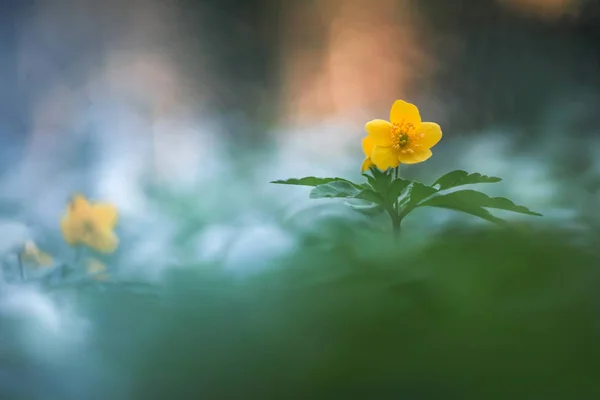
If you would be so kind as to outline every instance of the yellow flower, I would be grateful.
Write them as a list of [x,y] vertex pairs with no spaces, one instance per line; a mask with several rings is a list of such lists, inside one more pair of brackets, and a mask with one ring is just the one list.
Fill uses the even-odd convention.
[[33,241],[27,241],[24,246],[24,248],[20,255],[22,262],[30,266],[37,267],[47,267],[53,265],[53,261],[52,257],[48,254],[38,249],[38,248]]
[[93,280],[99,280],[103,281],[107,279],[108,275],[106,271],[106,266],[101,262],[95,259],[88,259],[86,263],[86,269],[87,273],[91,275]]
[[110,253],[114,252],[118,245],[118,238],[113,232],[118,220],[118,212],[115,206],[107,203],[91,203],[82,195],[75,195],[68,205],[66,212],[61,221],[61,228],[64,239],[70,246],[85,245],[97,251],[104,253]]
[[363,163],[363,172],[371,162],[381,170],[397,167],[400,163],[411,164],[422,162],[430,158],[432,154],[430,149],[438,143],[443,135],[439,124],[428,122],[422,122],[417,106],[401,100],[396,100],[391,108],[390,117],[390,122],[380,119],[372,120],[366,124],[367,137],[363,139],[363,150],[367,158]]
[[373,150],[374,145],[372,141],[369,137],[364,137],[362,143],[363,151],[366,157],[362,164],[361,168],[361,172],[363,172],[374,166],[374,164],[371,159],[370,156]]

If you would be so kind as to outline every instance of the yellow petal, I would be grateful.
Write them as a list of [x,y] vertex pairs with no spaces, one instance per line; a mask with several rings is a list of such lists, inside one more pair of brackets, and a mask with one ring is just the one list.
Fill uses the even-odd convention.
[[51,256],[43,251],[39,251],[37,255],[37,262],[39,266],[49,266],[53,264],[53,260]]
[[436,145],[440,141],[442,137],[442,132],[440,127],[438,124],[430,122],[425,122],[420,125],[419,133],[424,135],[423,137],[418,139],[418,143],[423,147],[429,149]]
[[364,138],[363,137],[362,144],[363,151],[366,157],[369,158],[375,145],[372,139],[368,136]]
[[73,195],[70,202],[69,203],[68,207],[68,211],[77,213],[80,212],[84,212],[88,211],[91,206],[89,202],[86,197],[80,194],[77,194]]
[[417,126],[421,123],[421,119],[418,108],[414,105],[410,103],[406,102],[402,100],[396,100],[393,105],[390,112],[390,121],[393,123],[401,122],[410,123]]
[[77,225],[76,225],[71,217],[68,214],[62,218],[61,223],[61,231],[64,239],[66,243],[72,246],[77,245],[79,238],[79,234],[77,229]]
[[364,172],[374,166],[374,164],[369,156],[363,161],[361,168],[361,172]]
[[99,203],[92,206],[92,212],[94,216],[96,223],[102,227],[110,228],[111,229],[115,227],[118,221],[118,212],[116,207],[111,204],[105,203]]
[[416,150],[412,153],[398,153],[398,159],[401,163],[406,164],[412,164],[419,163],[425,161],[430,158],[432,154],[431,150],[423,148]]
[[53,264],[53,260],[50,255],[38,249],[38,248],[33,241],[30,240],[25,243],[23,251],[21,254],[21,259],[24,263],[28,264],[33,267],[50,266]]
[[101,262],[95,259],[88,259],[86,265],[86,269],[89,274],[94,274],[107,271],[105,265]]
[[117,236],[113,232],[109,230],[104,230],[100,231],[97,231],[92,234],[85,237],[82,240],[83,243],[93,249],[101,253],[106,253],[106,254],[114,252],[118,246],[119,241]]
[[390,147],[385,147],[375,146],[372,153],[371,158],[372,162],[381,170],[386,170],[389,168],[393,168],[399,165],[399,161],[397,151]]
[[88,259],[86,267],[87,273],[91,275],[94,280],[104,281],[108,278],[108,274],[106,272],[106,266],[101,262],[95,259]]
[[20,255],[21,260],[26,263],[36,262],[37,254],[38,250],[37,249],[33,243],[27,242],[29,243],[26,243],[24,248]]
[[24,245],[24,248],[23,253],[27,255],[30,254],[35,254],[39,251],[37,245],[31,240],[27,240]]
[[392,146],[391,134],[392,130],[392,126],[390,122],[379,119],[370,121],[366,124],[365,128],[374,145],[386,147]]
[[64,240],[70,245],[75,245],[80,242],[83,229],[83,221],[89,218],[91,206],[87,199],[83,195],[77,194],[73,196],[68,204],[67,209],[61,221],[61,230]]

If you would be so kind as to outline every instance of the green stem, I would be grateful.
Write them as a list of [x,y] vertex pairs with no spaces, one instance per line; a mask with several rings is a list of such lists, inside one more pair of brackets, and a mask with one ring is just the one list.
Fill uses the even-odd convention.
[[398,237],[401,231],[401,219],[398,217],[396,217],[392,219],[392,223],[393,233],[395,237]]
[[400,217],[399,212],[396,207],[396,203],[393,204],[387,208],[387,212],[392,222],[392,229],[394,236],[394,237],[398,237],[400,232],[402,218]]
[[[392,217],[392,224],[394,236],[397,237],[399,236],[401,228],[401,223],[402,219],[399,214],[400,211],[399,200],[395,198],[393,207],[394,211],[394,215]],[[399,166],[394,169],[394,179],[398,179],[399,177]]]

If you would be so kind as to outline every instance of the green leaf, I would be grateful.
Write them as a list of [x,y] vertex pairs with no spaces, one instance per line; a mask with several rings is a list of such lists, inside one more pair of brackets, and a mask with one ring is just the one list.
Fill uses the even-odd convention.
[[491,214],[487,209],[471,204],[462,204],[458,204],[446,205],[437,205],[425,204],[418,206],[430,206],[449,209],[456,211],[458,211],[475,216],[494,223],[501,224],[505,223],[504,220]]
[[377,192],[382,194],[383,196],[387,197],[388,188],[392,180],[392,174],[387,172],[383,172],[373,167],[370,171],[374,177],[371,179],[369,179],[370,186]]
[[381,171],[377,168],[373,167],[369,169],[375,179],[385,178],[385,177],[389,175],[387,171]]
[[356,195],[355,198],[365,200],[376,204],[380,204],[380,205],[384,203],[384,199],[381,194],[369,189],[365,189]]
[[376,179],[372,176],[368,174],[362,174],[363,176],[367,178],[369,184],[373,189],[376,185]]
[[414,182],[406,180],[401,179],[397,179],[393,181],[392,182],[388,188],[388,197],[391,199],[395,201],[410,184]]
[[525,207],[514,204],[511,200],[500,197],[490,197],[484,193],[472,190],[462,190],[455,192],[441,195],[433,197],[421,203],[416,207],[422,207],[427,206],[445,208],[463,212],[494,222],[502,222],[501,219],[493,216],[485,209],[489,208],[504,210],[534,216],[541,216],[541,214],[532,211]]
[[316,186],[310,193],[310,199],[331,198],[353,198],[363,191],[350,182],[343,180],[338,180],[336,181],[331,181],[327,183]]
[[381,214],[384,210],[382,206],[384,201],[382,196],[370,189],[358,190],[353,186],[346,182],[340,181],[334,181],[323,185],[319,185],[311,191],[310,198],[316,199],[323,198],[345,198],[356,199],[355,203],[347,201],[347,205],[354,210],[363,214],[374,216]]
[[309,186],[314,187],[332,182],[345,182],[359,189],[363,189],[365,185],[356,184],[345,179],[337,177],[333,178],[306,177],[302,178],[293,178],[285,180],[276,180],[269,183],[290,185]]
[[373,217],[379,215],[384,212],[384,208],[381,205],[372,203],[373,202],[358,199],[353,201],[349,200],[346,204],[353,210],[366,215]]
[[418,206],[419,202],[429,197],[437,192],[437,190],[429,186],[423,184],[415,181],[410,183],[406,189],[406,194],[403,200],[400,205],[402,209],[400,216],[403,218],[405,216]]
[[501,178],[488,176],[477,173],[470,174],[462,170],[455,170],[440,177],[432,186],[438,190],[444,190],[455,187],[472,184],[485,183],[495,183],[501,181]]

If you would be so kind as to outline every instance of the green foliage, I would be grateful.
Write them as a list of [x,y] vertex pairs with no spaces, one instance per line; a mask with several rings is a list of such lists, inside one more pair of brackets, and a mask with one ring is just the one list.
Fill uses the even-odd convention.
[[405,216],[418,206],[420,202],[434,194],[437,193],[437,190],[431,187],[418,182],[411,182],[407,189],[406,194],[403,198],[402,205],[402,210],[400,215],[403,217]]
[[446,174],[435,181],[433,185],[428,185],[415,181],[406,180],[393,176],[393,171],[382,172],[375,168],[371,168],[370,174],[362,174],[367,178],[368,184],[357,184],[341,178],[319,178],[311,177],[274,181],[273,183],[296,185],[314,186],[309,197],[313,199],[330,198],[361,199],[367,202],[350,202],[349,206],[353,209],[366,215],[375,216],[383,212],[387,212],[391,218],[394,229],[398,230],[401,222],[410,212],[420,207],[435,207],[449,209],[472,215],[494,223],[503,223],[502,219],[491,214],[488,209],[496,209],[534,216],[542,216],[525,207],[514,204],[511,200],[500,197],[492,198],[481,192],[473,190],[465,190],[449,193],[447,190],[466,185],[500,182],[501,178],[458,170]]
[[367,177],[370,187],[374,190],[385,195],[387,192],[390,184],[392,180],[392,174],[382,172],[375,168],[370,170],[372,177],[367,174],[363,174],[363,176]]
[[[311,243],[280,261],[279,268],[241,280],[217,272],[177,269],[170,272],[163,288],[160,303],[133,293],[91,293],[81,299],[99,322],[94,350],[101,350],[102,361],[121,374],[128,384],[126,397],[118,393],[104,398],[329,399],[471,399],[502,400],[512,398],[558,400],[576,398],[599,398],[600,339],[597,333],[597,289],[600,279],[598,254],[569,245],[570,232],[541,232],[516,234],[505,230],[448,231],[417,249],[375,243],[345,235],[346,229],[331,232],[331,247],[321,248]],[[326,226],[318,225],[316,231],[328,230]]]
[[374,203],[370,201],[365,201],[358,199],[354,200],[348,200],[346,204],[349,208],[362,214],[374,217],[379,215],[385,211],[382,206]]
[[395,180],[391,182],[387,190],[387,193],[388,197],[392,199],[397,198],[401,195],[406,188],[414,182],[412,182],[407,180],[399,179],[395,179]]
[[333,182],[344,182],[359,189],[363,188],[363,185],[356,184],[345,179],[337,177],[333,178],[304,177],[306,178],[296,179],[295,178],[284,180],[279,180],[273,181],[270,183],[279,184],[292,185],[307,186],[316,187],[314,186],[324,185]]
[[310,193],[310,198],[314,199],[327,198],[352,198],[359,194],[360,190],[356,186],[349,182],[341,180],[336,180],[326,183],[317,185]]
[[501,181],[501,178],[495,177],[490,177],[478,173],[474,173],[470,174],[465,171],[461,170],[455,170],[440,177],[432,186],[435,187],[439,190],[444,190],[455,187],[465,185],[483,183],[496,183]]
[[472,190],[463,190],[435,196],[419,204],[418,207],[423,207],[427,206],[445,208],[463,212],[485,219],[491,222],[502,222],[502,220],[490,214],[485,208],[497,209],[535,216],[541,216],[541,214],[534,212],[523,206],[517,206],[511,201],[505,198],[499,197],[492,198],[483,193]]

